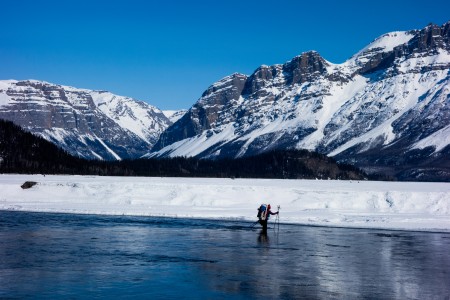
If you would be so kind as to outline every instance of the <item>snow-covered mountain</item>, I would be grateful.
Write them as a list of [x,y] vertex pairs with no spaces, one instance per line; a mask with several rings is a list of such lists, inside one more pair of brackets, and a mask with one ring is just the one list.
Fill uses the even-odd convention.
[[370,171],[384,171],[404,178],[424,176],[432,180],[433,176],[450,178],[450,121],[450,22],[440,26],[431,24],[421,30],[388,33],[380,37],[342,64],[332,64],[313,51],[304,53],[283,64],[259,67],[251,76],[236,73],[226,77],[210,86],[188,112],[163,133],[153,149],[155,156],[239,157],[278,148],[304,148],[321,152],[334,157],[341,161],[353,163]]
[[163,112],[166,117],[173,123],[174,123],[180,119],[187,111],[186,109],[181,109],[183,110],[164,110]]
[[58,145],[71,154],[91,159],[113,159],[136,158],[148,152],[158,139],[160,135],[171,123],[167,117],[158,109],[144,102],[125,97],[115,95],[109,92],[80,89],[33,80],[20,81],[12,80],[2,80],[0,84],[0,118],[12,121],[23,128],[48,140]]

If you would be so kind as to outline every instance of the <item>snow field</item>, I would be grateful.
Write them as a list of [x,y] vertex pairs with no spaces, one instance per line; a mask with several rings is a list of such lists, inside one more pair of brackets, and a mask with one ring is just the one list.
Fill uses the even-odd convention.
[[[280,222],[310,225],[396,229],[434,231],[450,231],[450,183],[385,182],[349,181],[236,179],[176,178],[120,177],[16,175],[0,175],[0,210],[18,210],[23,211],[152,216],[223,219],[256,221],[257,207],[262,203],[270,203],[274,211],[280,205]],[[39,184],[27,190],[19,188],[26,181],[35,181]]]

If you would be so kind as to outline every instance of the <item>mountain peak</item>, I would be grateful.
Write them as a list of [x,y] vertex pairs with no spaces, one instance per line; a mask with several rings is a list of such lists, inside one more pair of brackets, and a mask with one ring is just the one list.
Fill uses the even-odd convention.
[[206,97],[211,94],[223,89],[229,88],[233,86],[239,86],[244,85],[247,78],[247,75],[239,73],[234,73],[230,75],[223,78],[209,86],[207,90],[203,93],[201,98],[199,99]]
[[321,60],[325,61],[320,54],[320,53],[314,50],[310,50],[301,53],[285,63],[285,65],[291,63],[295,61],[298,61],[312,59]]
[[164,116],[160,110],[146,103],[129,98],[116,95],[108,92],[79,89],[37,80],[7,81],[0,81],[0,118],[12,121],[29,131],[46,139],[58,145],[73,155],[91,159],[107,159],[136,158],[146,153],[157,140],[161,132],[167,128],[171,122]]
[[295,57],[283,65],[283,70],[286,74],[287,83],[289,84],[302,83],[308,81],[312,81],[318,77],[318,76],[326,74],[329,64],[326,60],[322,58],[318,52],[314,51],[307,51]]
[[405,48],[409,54],[414,53],[422,53],[437,54],[439,53],[439,49],[450,51],[450,21],[440,26],[434,24],[430,24],[424,28],[416,32],[414,36],[408,43],[407,47]]
[[414,37],[415,31],[393,31],[395,32],[390,32],[382,35],[374,40],[367,46],[354,55],[354,57],[358,57],[366,55],[370,53],[373,55],[374,53],[387,52],[391,51],[398,46],[406,43]]

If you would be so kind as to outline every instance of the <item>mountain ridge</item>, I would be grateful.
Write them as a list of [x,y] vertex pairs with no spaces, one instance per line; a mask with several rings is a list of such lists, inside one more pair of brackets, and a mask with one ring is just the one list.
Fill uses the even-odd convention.
[[24,81],[10,80],[0,81],[0,117],[12,121],[26,129],[57,144],[70,153],[84,158],[112,160],[145,157],[194,156],[200,158],[235,158],[257,155],[272,150],[306,149],[334,157],[340,162],[353,164],[367,171],[381,170],[390,176],[401,179],[432,178],[450,178],[448,134],[450,130],[450,21],[440,26],[431,24],[419,30],[397,31],[384,34],[374,40],[343,63],[335,64],[328,61],[315,51],[303,52],[283,64],[261,65],[250,75],[234,73],[210,85],[190,109],[175,114],[162,111],[144,102],[103,91],[81,89],[33,80]]
[[[302,148],[333,156],[345,162],[359,163],[354,158],[355,154],[375,149],[387,154],[393,152],[388,148],[402,145],[396,155],[428,148],[436,149],[437,140],[429,137],[440,130],[447,132],[449,123],[448,100],[450,80],[450,21],[440,26],[432,24],[420,30],[393,32],[382,35],[342,64],[333,64],[323,58],[315,51],[304,52],[283,64],[259,67],[250,75],[235,73],[220,80],[209,87],[183,117],[163,132],[149,156],[194,156],[206,158],[227,157],[239,157],[256,154],[275,149]],[[444,151],[432,151],[433,155],[446,155]],[[389,172],[395,173],[394,166]],[[373,166],[366,166],[368,170]]]
[[0,82],[0,118],[12,121],[29,131],[42,137],[58,145],[73,155],[91,159],[104,159],[108,160],[140,157],[149,151],[158,138],[161,132],[171,124],[170,120],[158,109],[145,102],[122,96],[115,95],[106,91],[98,91],[82,89],[35,80],[6,80]]

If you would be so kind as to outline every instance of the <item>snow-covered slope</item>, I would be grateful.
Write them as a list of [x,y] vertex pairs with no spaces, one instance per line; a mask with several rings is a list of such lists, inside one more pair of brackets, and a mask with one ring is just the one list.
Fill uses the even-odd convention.
[[[417,161],[405,160],[405,168],[413,167],[423,163],[425,158],[429,163],[422,167],[428,168],[439,161],[449,161],[450,146],[445,142],[436,143],[436,139],[430,136],[447,133],[444,129],[450,122],[449,102],[450,96],[450,21],[442,26],[430,25],[421,30],[388,33],[380,37],[342,64],[332,64],[313,51],[304,53],[281,65],[262,66],[249,76],[236,73],[224,78],[208,88],[190,110],[163,133],[153,149],[153,155],[164,156],[236,157],[253,154],[276,148],[304,148],[321,152],[335,157],[342,161],[354,163],[370,171],[379,171],[381,167],[389,173],[401,177],[402,167],[391,166],[395,158],[413,150]],[[447,162],[446,170],[441,169],[439,177],[450,178],[450,166]]]
[[135,158],[147,153],[155,143],[161,134],[171,123],[160,110],[144,102],[125,97],[115,95],[105,91],[96,91],[63,86],[35,80],[20,81],[14,80],[0,81],[0,118],[13,121],[21,127],[46,139],[53,142],[72,154],[91,159],[112,159]]
[[[76,176],[0,175],[0,210],[11,210],[55,212],[155,216],[203,218],[235,219],[256,221],[256,209],[262,203],[271,203],[273,207],[281,204],[280,215],[281,222],[313,225],[402,229],[413,230],[450,231],[450,183],[389,182],[314,180],[280,180],[180,178],[155,178]],[[19,187],[27,180],[35,181],[39,183],[30,189],[24,190]]]
[[166,117],[173,123],[174,123],[180,119],[187,111],[186,109],[181,109],[183,110],[164,110],[163,112]]

